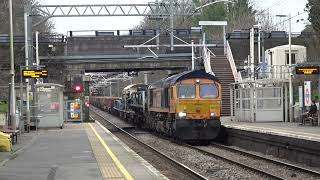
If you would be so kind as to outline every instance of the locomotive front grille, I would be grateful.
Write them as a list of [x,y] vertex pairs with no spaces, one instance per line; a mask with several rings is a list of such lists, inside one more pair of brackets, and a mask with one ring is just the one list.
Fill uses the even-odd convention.
[[189,100],[180,100],[178,103],[177,101],[176,110],[177,113],[181,112],[186,113],[186,119],[197,119],[199,120],[208,119],[206,120],[214,118],[211,116],[212,112],[215,116],[220,116],[220,100],[199,100],[195,101]]

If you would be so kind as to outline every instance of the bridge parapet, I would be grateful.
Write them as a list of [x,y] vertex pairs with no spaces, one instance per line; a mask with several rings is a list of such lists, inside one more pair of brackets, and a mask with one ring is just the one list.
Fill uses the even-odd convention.
[[[123,54],[144,54],[147,52],[149,52],[147,48],[134,49],[132,48],[124,48],[125,45],[136,45],[143,44],[151,38],[147,36],[91,36],[86,37],[67,37],[67,55],[100,55]],[[181,47],[177,48],[172,52],[171,52],[169,47],[159,47],[161,48],[155,52],[163,54],[168,52],[172,53],[187,53],[191,52],[191,47]],[[192,39],[195,43],[199,43],[199,37],[188,36],[183,38],[184,41],[192,43],[191,42]],[[170,38],[163,36],[165,37],[160,36],[160,40],[161,44],[170,44]],[[146,44],[156,44],[156,39]],[[181,44],[181,42],[175,39],[174,44]]]

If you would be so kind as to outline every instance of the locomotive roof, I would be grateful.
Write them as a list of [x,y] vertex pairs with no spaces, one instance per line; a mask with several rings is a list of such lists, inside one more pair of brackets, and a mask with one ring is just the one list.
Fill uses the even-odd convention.
[[157,81],[149,86],[150,89],[155,88],[161,88],[159,87],[165,88],[170,86],[176,83],[177,82],[188,79],[193,79],[197,78],[202,79],[208,79],[218,81],[220,80],[215,76],[211,74],[207,73],[203,70],[195,70],[193,71],[186,71],[169,77],[161,79],[162,80]]
[[147,85],[145,84],[132,84],[128,86],[123,89],[123,92],[128,91],[130,91],[135,90],[135,91],[147,89]]

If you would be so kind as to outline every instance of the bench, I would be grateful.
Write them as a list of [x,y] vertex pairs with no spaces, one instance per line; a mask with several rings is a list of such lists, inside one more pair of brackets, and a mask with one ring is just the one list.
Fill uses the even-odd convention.
[[9,134],[12,140],[12,143],[15,144],[17,143],[18,139],[18,135],[20,131],[18,130],[5,129],[1,129],[0,131],[4,133],[5,133]]
[[314,125],[316,125],[317,127],[318,123],[318,116],[319,112],[318,110],[315,114],[311,114],[304,118],[303,119],[303,125],[307,124],[305,123],[308,122],[313,126]]

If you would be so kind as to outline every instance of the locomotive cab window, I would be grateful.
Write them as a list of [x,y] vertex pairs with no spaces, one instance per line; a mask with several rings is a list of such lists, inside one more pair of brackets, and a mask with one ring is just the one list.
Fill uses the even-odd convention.
[[195,95],[196,89],[194,84],[189,84],[191,85],[185,84],[182,84],[178,85],[178,98],[195,98]]
[[217,98],[219,94],[218,89],[218,88],[217,84],[201,84],[200,87],[200,97],[203,98]]

